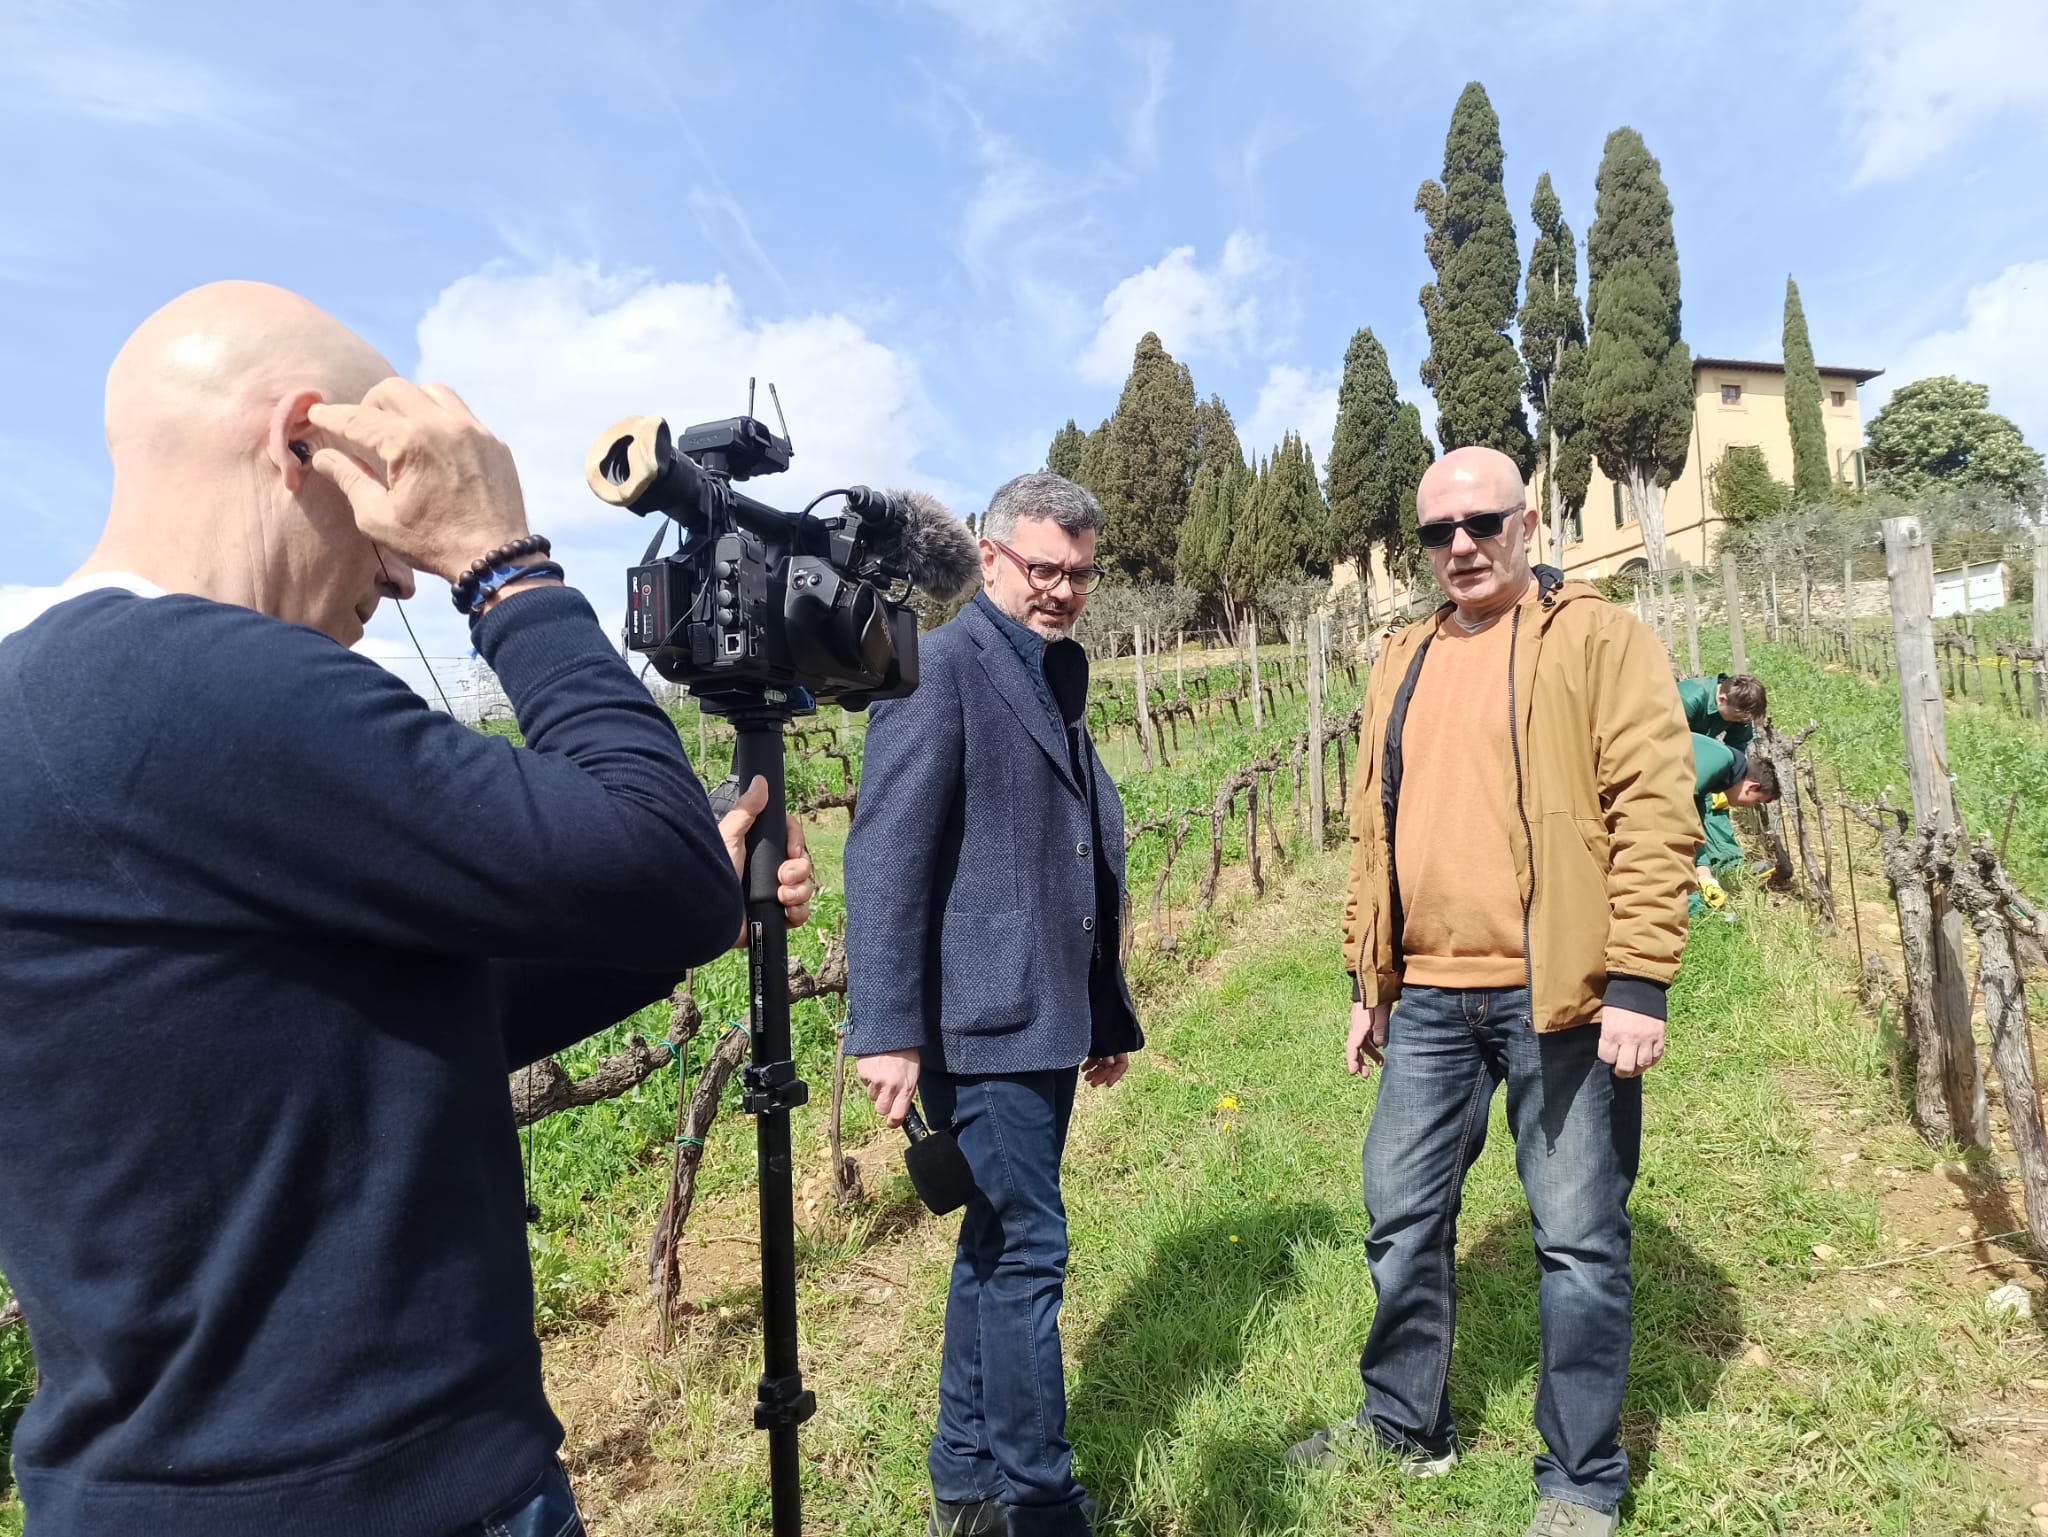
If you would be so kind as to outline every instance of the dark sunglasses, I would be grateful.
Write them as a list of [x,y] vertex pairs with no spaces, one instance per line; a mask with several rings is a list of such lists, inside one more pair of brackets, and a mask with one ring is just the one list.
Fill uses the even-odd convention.
[[1084,596],[1093,592],[1107,573],[1099,566],[1069,568],[1054,563],[1029,560],[999,540],[989,539],[989,543],[1023,570],[1029,584],[1036,592],[1049,593],[1065,578],[1075,594]]
[[1417,528],[1418,544],[1427,549],[1447,549],[1453,542],[1457,532],[1462,529],[1475,541],[1497,538],[1503,533],[1507,520],[1524,510],[1519,508],[1475,513],[1462,519],[1421,522]]

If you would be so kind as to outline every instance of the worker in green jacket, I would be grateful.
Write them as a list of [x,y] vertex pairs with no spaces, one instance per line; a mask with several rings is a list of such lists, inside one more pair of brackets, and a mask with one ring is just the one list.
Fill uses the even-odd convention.
[[1699,889],[1689,904],[1695,917],[1706,908],[1718,909],[1726,905],[1726,897],[1718,872],[1741,865],[1743,853],[1735,838],[1729,811],[1736,806],[1758,807],[1779,800],[1782,791],[1774,765],[1764,758],[1751,759],[1744,750],[1695,731],[1691,737],[1695,767],[1695,804],[1702,823],[1703,839],[1694,859]]
[[1753,739],[1753,723],[1767,714],[1767,695],[1763,684],[1753,676],[1720,674],[1714,677],[1698,677],[1681,680],[1678,687],[1692,733],[1722,740],[1730,747],[1746,751]]

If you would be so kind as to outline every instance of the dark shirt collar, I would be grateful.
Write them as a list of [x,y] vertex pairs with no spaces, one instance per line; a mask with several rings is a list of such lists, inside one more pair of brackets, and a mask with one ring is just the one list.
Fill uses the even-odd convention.
[[1085,717],[1089,672],[1085,648],[1070,638],[1052,642],[1004,612],[983,589],[976,594],[975,600],[1014,648],[1047,703],[1052,706],[1064,726],[1072,728]]
[[1029,625],[1022,625],[996,606],[985,587],[975,595],[975,602],[1011,644],[1040,697],[1067,730],[1075,728],[1087,716],[1087,654],[1077,639],[1050,641]]

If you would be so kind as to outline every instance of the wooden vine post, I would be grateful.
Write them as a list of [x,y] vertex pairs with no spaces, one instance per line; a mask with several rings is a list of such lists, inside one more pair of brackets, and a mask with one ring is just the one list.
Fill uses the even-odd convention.
[[1742,592],[1736,557],[1732,550],[1723,550],[1720,560],[1725,617],[1728,629],[1732,673],[1742,674],[1748,671],[1743,621]]
[[1150,733],[1149,706],[1144,666],[1144,628],[1140,625],[1132,627],[1136,724],[1143,772],[1150,772],[1152,768]]
[[[1933,589],[1931,548],[1918,517],[1904,516],[1884,520],[1885,556],[1915,828],[1924,836],[1959,835],[1961,824],[1948,769],[1944,702],[1938,673],[1931,616]],[[1944,1097],[1953,1138],[1964,1147],[1989,1147],[1988,1112],[1971,1029],[1970,990],[1965,967],[1962,917],[1948,908],[1942,883],[1936,880],[1933,896],[1933,1021],[1942,1051]]]
[[1845,664],[1855,666],[1853,649],[1854,633],[1853,619],[1854,611],[1854,559],[1845,557],[1843,565],[1841,629]]
[[1325,847],[1327,822],[1325,789],[1323,724],[1324,702],[1325,621],[1321,615],[1310,617],[1311,637],[1308,673],[1308,788],[1311,848],[1320,853]]
[[1688,650],[1689,676],[1698,676],[1701,670],[1698,629],[1698,609],[1692,566],[1688,563],[1681,570]]
[[2034,711],[2037,717],[2048,720],[2048,523],[2043,523],[2034,529],[2033,574],[2033,593],[2031,627]]

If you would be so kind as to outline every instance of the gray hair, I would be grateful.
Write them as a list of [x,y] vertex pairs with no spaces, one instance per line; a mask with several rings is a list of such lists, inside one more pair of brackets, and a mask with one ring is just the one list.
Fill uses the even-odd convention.
[[1013,536],[1019,518],[1050,520],[1070,535],[1102,529],[1104,515],[1098,502],[1088,490],[1057,474],[1043,471],[1018,476],[999,488],[990,501],[978,527],[981,537],[1005,541]]

